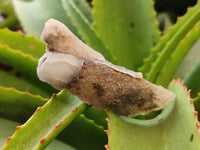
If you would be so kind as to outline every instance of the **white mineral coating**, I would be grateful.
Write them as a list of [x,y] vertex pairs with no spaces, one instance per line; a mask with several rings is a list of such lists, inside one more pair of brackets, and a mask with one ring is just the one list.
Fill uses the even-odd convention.
[[54,88],[59,89],[63,89],[66,85],[66,84],[70,82],[70,81],[74,76],[78,74],[82,66],[83,62],[84,61],[80,59],[75,56],[69,54],[65,54],[54,52],[47,52],[40,58],[37,69],[37,74],[40,80],[46,82],[54,87]]

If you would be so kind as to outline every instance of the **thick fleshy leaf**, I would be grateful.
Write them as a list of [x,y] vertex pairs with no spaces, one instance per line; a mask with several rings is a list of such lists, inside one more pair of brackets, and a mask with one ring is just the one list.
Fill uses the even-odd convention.
[[43,107],[39,107],[33,115],[24,125],[16,127],[16,130],[13,136],[9,138],[7,142],[1,150],[12,149],[14,146],[16,150],[29,149],[44,149],[50,141],[52,141],[63,129],[65,127],[78,116],[82,112],[87,108],[87,105],[83,104],[82,103],[76,96],[72,96],[65,90],[64,90],[57,95],[53,95],[51,100],[46,103]]
[[0,85],[0,96],[1,94],[0,103],[0,116],[8,119],[20,122],[25,122],[33,113],[36,109],[37,107],[41,106],[49,100],[44,98],[43,98],[40,96],[39,95],[35,96],[27,92],[22,92],[17,90],[13,88],[9,88],[1,87]]
[[[91,107],[89,110],[84,113],[89,117],[95,120],[95,121],[88,119],[83,115],[82,115],[76,119],[63,131],[61,133],[58,137],[61,140],[68,144],[73,145],[73,147],[80,149],[84,149],[91,150],[98,148],[99,150],[104,149],[104,146],[107,142],[107,137],[104,131],[105,129],[102,125],[106,126],[105,119],[104,121],[105,117],[104,111],[100,111],[94,110]],[[28,119],[37,107],[42,106],[46,101],[47,103],[47,99],[42,98],[39,96],[34,96],[29,93],[25,92],[21,92],[14,89],[8,88],[2,88],[4,87],[0,88],[0,94],[2,97],[0,100],[0,117],[3,117],[8,119],[17,121],[23,123]],[[9,133],[9,137],[11,135],[10,131]],[[87,135],[87,138],[84,137]],[[101,124],[99,125],[96,124]]]
[[32,85],[29,81],[25,80],[26,76],[22,74],[21,73],[14,70],[11,71],[12,67],[11,66],[7,66],[3,64],[0,63],[0,79],[4,79],[2,80],[0,80],[0,86],[6,87],[9,88],[14,88],[20,91],[29,92],[34,95],[42,95],[40,96],[49,98],[50,96],[50,92],[49,94],[42,89],[38,87],[33,84]]
[[186,76],[185,81],[184,85],[185,84],[190,90],[191,88],[191,95],[192,97],[196,97],[197,95],[200,91],[200,62],[198,63],[197,63],[190,73]]
[[7,1],[3,0],[0,0],[0,11],[4,14],[8,15],[9,16],[14,14],[14,12],[12,4],[12,0],[5,0]]
[[10,16],[5,19],[4,20],[4,21],[0,23],[0,29],[5,28],[11,28],[17,25],[18,25],[19,22],[16,15],[11,15],[13,16]]
[[[156,84],[161,85],[165,87],[167,87],[173,77],[174,74],[181,63],[185,57],[189,52],[193,46],[200,37],[200,22],[198,22],[190,31],[185,37],[179,44],[177,47],[168,59],[165,65],[161,70],[157,78],[156,83]],[[199,82],[200,84],[200,81]],[[199,87],[200,89],[200,86]]]
[[143,58],[148,56],[151,48],[158,42],[159,35],[158,30],[155,19],[155,12],[154,12],[152,0],[127,0],[122,2],[121,0],[95,0],[94,4],[95,30],[100,37],[104,43],[111,51],[113,55],[117,58],[120,65],[136,70],[142,63]]
[[[10,0],[0,0],[0,17],[4,18],[3,19],[2,21],[0,18],[0,28],[3,28],[8,27],[6,28],[11,28],[19,24],[19,22],[13,8],[12,1]],[[2,13],[4,17],[1,16]]]
[[80,36],[81,40],[82,40],[88,45],[94,49],[98,51],[103,54],[106,59],[112,62],[114,62],[114,60],[107,48],[105,46],[99,38],[94,31],[93,27],[87,20],[81,12],[76,5],[76,3],[72,0],[61,0],[63,4],[63,6],[66,12],[66,14],[69,18],[74,26],[75,28],[76,26],[77,31]]
[[200,60],[199,61],[200,55],[200,50],[199,52],[200,42],[200,38],[193,46],[189,53],[187,55],[182,62],[176,72],[175,76],[180,78],[182,79],[186,78],[186,75],[187,77],[195,65],[197,65],[197,64]]
[[27,34],[33,34],[37,37],[39,38],[45,23],[48,19],[53,18],[58,20],[65,24],[73,33],[77,35],[76,31],[71,24],[67,18],[65,14],[65,12],[62,7],[61,2],[60,0],[37,0],[29,1],[13,0],[13,4],[18,17],[23,27]]
[[45,52],[45,44],[37,39],[33,36],[27,36],[23,35],[21,31],[15,32],[10,31],[7,29],[3,29],[1,30],[0,31],[0,45],[7,45],[14,50],[20,50],[25,54],[29,54],[33,57],[36,58],[40,58]]
[[107,146],[112,150],[123,150],[121,149],[131,150],[135,149],[140,150],[179,150],[177,149],[184,150],[195,150],[200,149],[200,141],[198,131],[199,123],[197,122],[197,118],[194,112],[194,109],[187,91],[184,89],[183,84],[179,81],[174,81],[170,84],[169,89],[176,94],[176,100],[172,101],[166,109],[164,109],[162,113],[156,118],[152,120],[138,120],[127,118],[122,118],[117,116],[112,113],[108,113],[109,117],[108,125],[109,129],[107,130],[109,141]]
[[92,107],[91,107],[85,111],[84,114],[86,117],[92,120],[94,120],[94,121],[96,124],[104,127],[104,129],[107,129],[107,124],[106,120],[107,116],[106,112],[103,110],[97,110]]
[[85,0],[74,0],[74,2],[77,8],[80,10],[81,14],[83,14],[88,21],[89,23],[93,23],[94,19],[93,15],[92,14],[92,10],[91,6],[89,6],[88,2]]
[[[187,13],[183,16],[178,18],[178,19],[175,25],[172,26],[164,36],[160,38],[159,42],[151,51],[151,53],[148,58],[144,59],[144,65],[139,69],[145,76],[146,77],[149,71],[152,67],[153,63],[155,62],[158,57],[159,56],[160,56],[163,49],[169,46],[169,44],[168,44],[170,40],[174,41],[174,37],[178,38],[179,40],[180,41],[187,33],[190,28],[186,28],[183,30],[179,30],[184,27],[182,26],[185,24],[189,24],[185,22],[191,21],[190,18],[192,18],[193,15],[197,13],[194,12],[198,12],[199,8],[198,4],[197,6],[192,8],[193,9],[188,9]],[[197,18],[196,21],[191,23],[189,23],[190,27],[194,25],[198,20]],[[176,47],[178,43],[178,42],[176,42],[170,46]],[[180,34],[175,34],[178,33]]]
[[107,142],[107,137],[103,127],[96,124],[95,124],[93,120],[88,119],[83,115],[81,115],[69,125],[57,138],[71,145],[79,150],[105,150],[105,145]]
[[[177,23],[171,28],[167,34],[160,39],[160,41],[156,47],[152,49],[151,55],[146,59],[144,64],[140,70],[142,72],[143,72],[147,80],[156,83],[156,81],[160,73],[164,68],[166,64],[166,63],[173,53],[175,53],[178,48],[182,46],[182,44],[178,44],[182,42],[182,40],[186,39],[187,33],[188,35],[190,31],[193,27],[193,31],[194,30],[196,25],[199,24],[200,14],[200,10],[199,12],[200,7],[200,3],[197,3],[193,8],[189,9],[187,13],[182,17],[178,19]],[[191,43],[195,44],[194,43],[191,39],[189,44],[189,41],[186,47],[190,49],[192,45]]]
[[200,46],[200,38],[193,46],[192,48],[184,59],[181,63],[179,67],[176,71],[175,75],[176,79],[178,77],[182,79],[185,79],[189,74],[195,65],[199,62],[200,54],[199,48]]
[[198,94],[193,100],[195,108],[195,109],[198,113],[198,118],[200,121],[200,93],[198,93]]
[[[36,71],[38,60],[28,55],[23,54],[21,51],[16,51],[12,49],[6,45],[1,46],[0,44],[0,63],[2,63],[11,66],[11,69],[20,74],[23,74],[24,80],[28,81],[31,85],[35,86],[39,89],[40,89],[44,92],[45,92],[49,95],[51,95],[54,91],[57,91],[47,84],[40,81],[37,76]],[[40,94],[38,93],[33,93],[36,94]]]
[[[29,55],[27,55],[23,54],[20,50],[18,51],[16,51],[12,49],[6,45],[0,45],[0,62],[8,65],[13,67],[20,72],[28,75],[29,73],[30,79],[36,78],[36,74],[33,73],[36,73],[36,68],[38,61],[38,60],[34,58]],[[24,63],[25,62],[27,63]]]
[[[36,69],[38,58],[42,56],[45,51],[45,44],[34,37],[32,36],[27,36],[23,35],[20,31],[18,32],[14,32],[10,31],[7,29],[4,29],[0,30],[0,64],[0,77],[4,79],[5,80],[0,80],[0,85],[2,86],[9,87],[13,87],[19,90],[24,91],[28,91],[35,95],[40,95],[46,97],[50,97],[50,96],[55,90],[51,87],[46,84],[39,81],[36,75]],[[46,88],[40,89],[45,86]],[[34,79],[34,82],[30,82],[33,81]]]
[[[0,118],[0,132],[1,130],[0,139],[0,147],[2,147],[5,143],[6,142],[8,137],[15,131],[17,125],[18,127],[19,123],[12,121],[6,119]],[[51,141],[53,142],[49,144],[45,150],[54,150],[56,149],[61,150],[63,149],[68,150],[75,150],[75,149],[68,145],[60,141],[56,140],[53,140],[55,141]]]
[[83,115],[81,115],[69,125],[57,138],[71,145],[79,150],[105,150],[105,145],[107,142],[107,137],[103,127],[96,124],[95,123],[93,120],[88,119]]

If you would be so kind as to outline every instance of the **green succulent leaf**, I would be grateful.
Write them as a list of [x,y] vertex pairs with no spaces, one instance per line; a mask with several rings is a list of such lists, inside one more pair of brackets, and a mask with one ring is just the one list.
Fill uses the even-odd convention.
[[57,138],[71,145],[77,149],[80,150],[105,150],[105,145],[107,142],[107,137],[103,127],[96,124],[95,123],[94,121],[89,119],[85,117],[86,116],[82,114],[70,124]]
[[178,77],[182,79],[185,79],[193,68],[199,61],[200,55],[199,46],[200,48],[200,38],[193,46],[189,52],[183,60],[180,65],[178,69],[176,70],[175,77]]
[[96,124],[104,127],[104,129],[107,129],[107,120],[106,122],[107,115],[105,111],[103,110],[97,110],[92,107],[91,107],[85,111],[84,114],[88,119],[93,120]]
[[200,149],[200,145],[198,131],[198,124],[196,115],[194,113],[194,109],[187,91],[184,89],[183,84],[179,81],[174,81],[170,84],[169,89],[176,94],[176,100],[169,105],[160,115],[163,117],[159,118],[156,118],[152,120],[136,120],[128,118],[123,118],[119,117],[112,113],[108,113],[109,118],[108,125],[108,141],[109,141],[107,146],[112,150],[120,150],[124,149],[129,150],[137,149],[154,150],[179,150],[177,149],[186,150],[195,150]]
[[11,15],[13,16],[10,16],[5,19],[1,22],[0,23],[0,29],[5,28],[11,28],[17,25],[19,22],[16,15]]
[[[26,76],[15,70],[12,70],[13,68],[10,66],[5,65],[0,63],[0,78],[3,80],[0,80],[0,86],[6,87],[9,88],[14,88],[20,91],[29,92],[33,94],[34,95],[41,95],[41,96],[49,98],[50,96],[49,94],[40,88],[38,87],[26,80]],[[9,70],[10,68],[11,70]]]
[[[5,143],[10,135],[15,131],[17,125],[18,127],[19,125],[19,123],[12,121],[2,118],[0,118],[0,123],[1,121],[0,128],[1,133],[0,136],[0,147],[2,147]],[[60,149],[71,150],[75,150],[75,149],[65,143],[62,142],[58,140],[53,140],[47,147],[45,150],[53,150],[57,149],[62,150]]]
[[[107,142],[107,137],[105,131],[104,133],[105,128],[101,125],[106,125],[104,118],[105,120],[106,115],[104,112],[100,111],[94,110],[91,108],[84,112],[89,117],[95,120],[95,121],[88,119],[83,115],[82,115],[73,121],[67,128],[62,131],[58,137],[60,140],[71,145],[76,148],[81,150],[82,149],[92,150],[95,149],[104,149],[104,146]],[[0,99],[0,117],[2,117],[19,122],[23,123],[24,122],[31,116],[37,107],[41,106],[45,103],[46,103],[48,99],[41,98],[40,96],[34,96],[27,92],[21,92],[16,90],[12,88],[8,88],[0,87],[0,94],[2,97],[2,99]],[[12,133],[9,132],[9,137]],[[84,137],[87,135],[87,138]]]
[[124,2],[120,0],[94,0],[94,4],[95,30],[102,40],[106,46],[110,49],[112,54],[118,59],[119,65],[124,66],[130,69],[137,70],[137,68],[141,66],[143,58],[148,56],[151,48],[155,45],[158,41],[159,34],[155,19],[155,14],[152,3],[152,0],[128,0]]
[[[49,95],[56,91],[56,90],[51,87],[47,84],[40,81],[37,76],[36,71],[38,60],[28,55],[23,54],[20,50],[16,51],[12,49],[6,45],[0,45],[0,62],[7,65],[11,66],[15,71],[21,74],[23,74],[24,79],[38,88],[44,91]],[[27,63],[24,63],[25,62]]]
[[114,62],[114,61],[110,53],[106,48],[102,42],[98,37],[94,31],[93,27],[91,25],[84,16],[75,4],[76,3],[72,0],[61,0],[63,4],[64,10],[65,8],[66,13],[74,26],[77,30],[77,31],[80,36],[81,40],[82,40],[91,47],[96,50],[103,54],[106,59],[112,62]]
[[[158,44],[152,51],[151,55],[146,59],[144,64],[142,68],[139,70],[143,72],[147,80],[156,83],[157,79],[158,76],[165,65],[167,61],[172,54],[176,49],[180,49],[178,47],[180,42],[181,42],[194,26],[196,25],[200,18],[200,10],[199,12],[200,7],[200,3],[197,3],[197,5],[190,9],[188,11],[183,17],[179,18],[177,22],[169,31],[165,36],[161,38],[159,43]],[[187,44],[190,45],[192,44]]]
[[200,93],[200,62],[198,63],[197,63],[190,73],[186,76],[185,81],[184,85],[185,84],[190,90],[191,88],[191,97],[196,97],[198,93],[199,91]]
[[198,118],[200,121],[200,93],[198,93],[198,94],[193,100],[195,108],[195,109],[198,113]]
[[10,0],[0,0],[0,15],[3,14],[3,16],[4,16],[2,21],[0,21],[0,28],[11,28],[19,24],[19,22],[13,8],[12,1]]
[[[182,41],[181,40],[179,44],[177,47],[168,59],[166,63],[163,67],[158,76],[156,82],[156,84],[161,85],[165,87],[167,87],[176,71],[179,66],[185,57],[191,49],[196,42],[200,37],[200,22],[198,22],[190,31],[185,37]],[[198,84],[196,81],[196,86],[198,86]],[[199,85],[199,89],[200,91],[200,87]],[[199,82],[200,84],[200,79]]]
[[23,35],[23,33],[19,31],[17,32],[13,32],[7,29],[4,29],[0,30],[0,45],[7,45],[14,50],[20,50],[25,54],[29,54],[33,57],[36,58],[40,58],[45,52],[45,44],[37,39],[33,36],[27,36]]
[[33,113],[36,109],[37,107],[41,106],[49,100],[41,97],[42,96],[36,95],[38,96],[32,95],[28,92],[22,92],[17,90],[13,88],[9,88],[1,87],[0,85],[0,93],[1,97],[0,102],[0,117],[2,117],[12,120],[20,122],[25,122]]
[[[27,55],[23,54],[21,50],[16,51],[12,49],[6,45],[0,45],[0,58],[1,63],[3,63],[14,67],[21,72],[28,74],[29,72],[34,73],[37,71],[35,70],[37,65],[38,60],[34,58],[29,55]],[[33,74],[31,78],[35,78],[36,74]],[[22,67],[23,65],[23,69]],[[25,62],[27,63],[24,63]]]
[[92,14],[92,10],[91,6],[89,6],[88,2],[85,0],[73,0],[75,5],[76,5],[76,7],[80,10],[81,14],[83,14],[85,18],[86,18],[89,23],[93,23],[94,19],[93,15]]
[[65,12],[62,7],[61,1],[59,0],[37,0],[29,1],[13,0],[13,4],[17,15],[23,27],[27,34],[33,34],[37,37],[39,38],[43,29],[44,25],[44,24],[48,19],[53,18],[58,20],[65,24],[73,33],[77,35],[77,33],[67,18],[65,14]]
[[[1,30],[0,31],[0,56],[1,60],[0,61],[0,69],[1,67],[0,73],[0,77],[5,80],[0,80],[0,85],[2,86],[9,87],[13,87],[19,90],[24,91],[28,91],[33,94],[35,95],[39,95],[50,98],[49,97],[52,93],[56,91],[53,88],[46,84],[39,81],[36,75],[36,68],[39,57],[41,57],[45,51],[45,44],[34,37],[32,36],[27,36],[23,35],[20,31],[18,32],[14,32],[10,31],[7,29],[3,29]],[[42,88],[40,87],[47,87],[46,91]]]
[[7,142],[3,147],[2,150],[11,149],[12,149],[14,146],[16,150],[29,149],[44,149],[63,129],[64,128],[68,125],[81,113],[87,108],[87,105],[82,103],[76,96],[71,96],[66,90],[62,90],[58,95],[53,95],[50,101],[49,101],[43,106],[38,108],[31,118],[27,121],[24,125],[16,127],[16,130],[14,134]]
[[[196,10],[198,13],[198,6],[197,6],[190,9],[189,9],[187,13],[183,16],[178,18],[178,19],[175,25],[174,25],[169,29],[167,34],[164,36],[160,38],[159,42],[151,51],[151,53],[148,58],[144,59],[144,65],[138,70],[142,72],[143,72],[144,75],[148,75],[147,74],[151,68],[153,64],[156,60],[158,56],[159,56],[161,51],[168,45],[170,40],[173,39],[173,36],[177,36],[178,31],[182,28],[183,24],[187,24],[185,23],[188,22]],[[186,35],[182,34],[184,35],[181,34],[182,38],[181,36],[180,40]],[[186,33],[187,35],[187,30]],[[189,31],[189,28],[188,29]]]
[[0,137],[0,147],[2,147],[5,143],[6,142],[8,137],[15,131],[17,125],[18,127],[19,123],[12,121],[2,118],[0,118],[0,123],[1,121],[0,128],[1,132]]
[[0,0],[0,11],[4,14],[8,16],[10,16],[14,14],[14,10],[12,4],[12,0],[5,0],[7,1],[3,0]]
[[[54,94],[50,100],[47,99],[57,91],[47,84],[40,81],[37,76],[36,69],[39,59],[45,51],[45,44],[37,39],[33,36],[26,36],[19,32],[12,32],[7,29],[0,29],[0,118],[0,142],[0,147],[3,146],[1,150],[10,149],[22,150],[26,149],[30,150],[35,149],[40,150],[44,149],[93,150],[104,150],[107,142],[106,148],[110,150],[131,150],[135,149],[144,150],[193,150],[200,149],[199,135],[200,125],[197,119],[197,113],[194,108],[200,113],[200,94],[194,100],[190,100],[189,92],[184,87],[181,81],[174,81],[169,85],[169,89],[176,94],[176,100],[172,100],[166,108],[156,113],[153,112],[145,116],[139,116],[141,120],[133,118],[120,117],[110,112],[100,111],[96,110],[81,102],[78,98],[63,90],[57,95]],[[11,28],[21,22],[22,30],[29,35],[32,34],[39,38],[45,23],[48,19],[53,18],[63,22],[76,35],[87,44],[104,55],[106,59],[114,63],[137,71],[138,66],[146,79],[157,84],[167,87],[179,66],[194,44],[198,39],[200,35],[200,1],[182,17],[180,17],[175,25],[169,30],[167,34],[159,39],[159,33],[156,21],[156,14],[153,7],[153,0],[128,0],[124,2],[117,0],[94,0],[93,7],[85,0],[0,0],[0,10],[5,16],[4,21],[0,23],[0,28],[11,27]],[[200,64],[199,62],[185,79],[185,85],[192,89],[191,94],[194,98],[200,90],[199,84]],[[142,58],[149,56],[145,61],[142,67]],[[150,115],[158,115],[154,118],[147,120]],[[23,123],[28,119],[24,125],[11,121],[12,120]],[[189,58],[194,62],[194,55]],[[91,13],[94,8],[94,17]],[[54,140],[56,136],[60,141]],[[200,51],[194,51],[195,55]],[[14,132],[13,136],[9,137],[12,133]],[[117,62],[114,57],[118,58]],[[2,119],[6,118],[10,120]]]

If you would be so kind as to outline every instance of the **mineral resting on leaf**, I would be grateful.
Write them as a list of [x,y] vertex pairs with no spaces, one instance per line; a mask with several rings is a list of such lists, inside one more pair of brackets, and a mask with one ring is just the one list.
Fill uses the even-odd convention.
[[175,98],[174,94],[161,86],[154,85],[143,78],[141,73],[129,70],[123,67],[117,66],[105,60],[103,56],[82,42],[63,24],[53,19],[46,22],[41,38],[46,44],[46,53],[40,58],[37,70],[38,77],[43,81],[48,83],[57,89],[61,89],[65,88],[73,94],[78,96],[81,100],[91,105],[97,109],[106,109],[120,115],[131,117],[141,114],[145,114],[154,110],[158,110],[164,108],[171,100]]

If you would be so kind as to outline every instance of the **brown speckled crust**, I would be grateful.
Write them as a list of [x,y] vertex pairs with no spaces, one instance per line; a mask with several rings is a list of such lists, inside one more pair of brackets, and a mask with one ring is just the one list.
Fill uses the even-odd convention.
[[162,90],[170,95],[172,93],[159,86],[156,86],[142,78],[135,78],[126,74],[124,74],[106,66],[101,64],[96,61],[85,60],[81,70],[78,76],[74,77],[70,83],[66,87],[71,93],[78,96],[82,100],[87,103],[92,105],[95,109],[106,109],[111,111],[119,115],[127,116],[131,117],[140,114],[147,113],[151,111],[160,109],[165,106],[169,101],[169,96],[163,99],[157,96],[157,94],[163,94],[159,92],[159,89]]
[[104,59],[104,57],[99,53],[95,51],[91,48],[85,44],[74,35],[65,25],[58,21],[53,19],[49,19],[45,24],[45,26],[41,35],[41,40],[45,42],[46,44],[46,51],[57,52],[69,54],[72,54],[77,57],[80,58],[97,59]]

